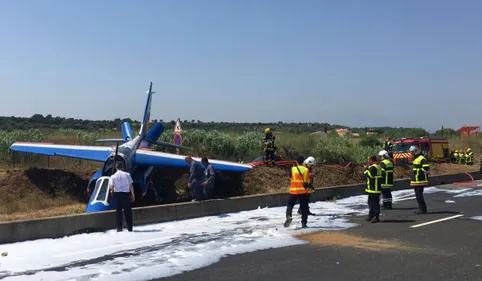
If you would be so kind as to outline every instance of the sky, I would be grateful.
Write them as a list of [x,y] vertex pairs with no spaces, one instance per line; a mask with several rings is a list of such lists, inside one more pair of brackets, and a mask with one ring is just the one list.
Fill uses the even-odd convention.
[[150,116],[155,119],[242,122],[323,122],[353,126],[399,126],[432,129],[482,124],[482,76],[482,1],[474,0],[457,1],[435,0],[414,1],[302,0],[298,1],[278,0],[138,0],[81,0],[76,1],[48,0],[5,0],[0,2],[0,116],[29,116],[37,114],[87,119],[142,118],[147,89],[152,80],[155,92]]

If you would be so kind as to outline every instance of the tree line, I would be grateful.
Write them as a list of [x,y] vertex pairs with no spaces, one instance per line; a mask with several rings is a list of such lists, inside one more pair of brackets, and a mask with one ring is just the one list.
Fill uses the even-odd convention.
[[[367,132],[372,132],[378,135],[389,135],[393,137],[405,137],[410,136],[415,137],[426,136],[430,135],[424,128],[383,127],[351,127],[336,124],[322,123],[287,123],[283,122],[263,123],[262,122],[254,123],[218,122],[211,121],[207,122],[199,120],[181,120],[182,129],[196,129],[226,131],[262,131],[268,127],[275,131],[280,131],[293,134],[300,133],[327,132],[342,128],[348,129],[351,132],[366,135]],[[118,130],[123,122],[129,122],[134,127],[139,127],[140,121],[127,118],[119,118],[112,120],[97,120],[79,119],[60,117],[54,117],[50,115],[35,114],[30,117],[0,117],[0,131],[6,131],[36,129],[46,130],[69,129],[89,131],[104,130]],[[455,129],[445,128],[436,132],[432,135],[440,135],[451,136],[456,135]],[[174,127],[176,120],[164,120],[152,120],[155,122],[160,122],[164,125],[166,129]]]

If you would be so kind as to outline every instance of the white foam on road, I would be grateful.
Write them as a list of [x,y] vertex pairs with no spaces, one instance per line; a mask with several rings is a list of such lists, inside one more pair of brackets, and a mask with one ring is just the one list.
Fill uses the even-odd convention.
[[[50,280],[149,280],[154,278],[167,277],[213,264],[225,256],[265,249],[301,244],[306,242],[293,238],[295,234],[325,230],[341,230],[357,226],[348,220],[349,216],[367,215],[368,211],[366,194],[338,200],[333,202],[316,202],[310,204],[310,210],[318,215],[308,217],[309,229],[301,229],[300,216],[295,215],[291,226],[287,229],[283,228],[286,207],[266,208],[214,216],[135,227],[133,233],[109,231],[101,233],[82,234],[56,239],[44,239],[0,245],[0,252],[8,252],[8,256],[0,258],[0,280]],[[394,202],[414,195],[411,189],[392,192]],[[428,193],[438,192],[447,190],[430,187],[424,190]],[[297,212],[299,205],[295,205],[293,215]]]
[[454,197],[467,197],[478,196],[482,196],[482,190],[480,189],[478,190],[471,191],[467,192],[464,192],[460,194],[455,195]]
[[472,219],[482,221],[482,216],[474,216],[470,217],[467,218]]

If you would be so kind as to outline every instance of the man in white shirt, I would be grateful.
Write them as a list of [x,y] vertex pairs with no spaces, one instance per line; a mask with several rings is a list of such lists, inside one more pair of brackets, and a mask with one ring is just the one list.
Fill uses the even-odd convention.
[[133,181],[130,174],[126,172],[122,171],[123,165],[121,162],[117,162],[115,167],[117,171],[110,178],[109,188],[111,193],[113,192],[116,200],[116,216],[117,232],[122,232],[123,217],[122,211],[124,211],[128,232],[132,231],[133,226],[132,211],[132,204],[135,200],[135,197],[133,185]]

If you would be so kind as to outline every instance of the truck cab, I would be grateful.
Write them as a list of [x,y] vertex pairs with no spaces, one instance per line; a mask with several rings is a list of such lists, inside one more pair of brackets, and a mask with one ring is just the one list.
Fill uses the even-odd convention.
[[399,165],[404,165],[411,164],[413,161],[409,148],[413,145],[417,146],[422,153],[424,154],[428,161],[450,161],[450,157],[448,139],[445,137],[425,137],[415,138],[410,137],[406,138],[399,138],[394,141],[393,150],[393,160],[394,164]]

